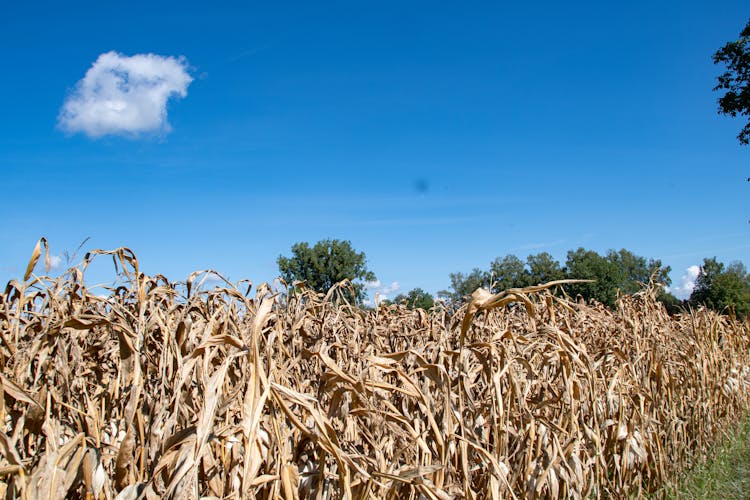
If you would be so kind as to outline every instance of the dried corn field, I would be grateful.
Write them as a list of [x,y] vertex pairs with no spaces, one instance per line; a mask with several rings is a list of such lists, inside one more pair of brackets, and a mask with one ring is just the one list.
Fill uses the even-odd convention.
[[[452,314],[438,310],[428,313],[388,305],[369,312],[336,300],[337,288],[324,297],[298,289],[286,296],[264,285],[250,293],[247,283],[205,289],[199,286],[206,273],[194,273],[181,285],[141,274],[132,251],[94,252],[60,278],[37,277],[31,273],[42,252],[38,246],[23,282],[11,282],[0,297],[0,419],[0,488],[6,498],[417,498],[626,497],[658,492],[662,483],[696,462],[725,428],[746,414],[750,377],[749,325],[703,310],[671,318],[654,299],[654,287],[619,301],[617,311],[588,306],[551,293],[552,286],[510,291],[494,296],[477,291],[471,304]],[[104,254],[113,258],[124,283],[103,297],[86,288],[84,277],[88,263]]]

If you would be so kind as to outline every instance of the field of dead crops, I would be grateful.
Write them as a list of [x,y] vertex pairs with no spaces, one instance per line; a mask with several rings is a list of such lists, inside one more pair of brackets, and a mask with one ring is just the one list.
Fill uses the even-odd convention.
[[[267,286],[249,289],[247,282],[209,288],[198,286],[206,274],[197,272],[180,285],[141,274],[134,253],[122,248],[112,252],[94,252],[60,278],[43,278],[31,273],[41,252],[37,249],[23,281],[9,283],[0,299],[0,420],[0,493],[7,498],[412,498],[629,497],[657,493],[662,484],[701,459],[713,440],[747,413],[750,378],[750,326],[703,309],[671,318],[654,298],[655,287],[619,300],[617,310],[588,306],[552,292],[563,285],[508,291],[495,296],[478,292],[470,304],[453,313],[438,310],[428,313],[388,305],[369,312],[347,305],[335,287],[326,298],[300,289],[287,295]],[[124,283],[107,294],[87,289],[83,278],[89,261],[112,257]]]

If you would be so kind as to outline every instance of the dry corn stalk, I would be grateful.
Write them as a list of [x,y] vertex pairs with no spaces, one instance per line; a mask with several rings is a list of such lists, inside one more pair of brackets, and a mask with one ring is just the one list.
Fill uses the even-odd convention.
[[[390,305],[366,312],[334,298],[335,288],[324,298],[298,285],[286,295],[263,285],[253,295],[230,283],[207,291],[200,286],[207,273],[193,273],[183,285],[142,274],[132,250],[94,251],[60,278],[33,275],[47,241],[41,240],[21,282],[11,281],[0,298],[0,490],[10,498],[420,498],[623,497],[657,492],[665,480],[695,463],[723,430],[747,412],[750,380],[749,326],[703,309],[671,318],[654,298],[655,288],[619,300],[617,311],[572,302],[549,291],[556,283],[490,295],[479,291],[471,302],[453,315],[439,308],[427,313]],[[111,255],[124,281],[102,297],[89,290],[83,277],[92,258]]]

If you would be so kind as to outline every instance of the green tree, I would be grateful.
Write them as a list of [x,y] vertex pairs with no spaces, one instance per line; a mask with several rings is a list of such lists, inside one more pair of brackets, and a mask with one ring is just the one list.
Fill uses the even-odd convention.
[[445,299],[453,305],[457,305],[465,301],[477,288],[489,286],[490,277],[488,273],[478,268],[474,268],[471,273],[466,274],[459,272],[449,274],[452,291],[443,290],[438,292],[439,297]]
[[511,288],[516,288],[526,286],[528,278],[528,273],[526,272],[524,263],[515,255],[509,254],[502,258],[496,258],[490,265],[490,272],[493,282],[491,291],[496,293]]
[[[605,257],[595,252],[581,248],[569,252],[566,264],[568,277],[572,279],[594,279],[595,283],[570,285],[568,289],[570,293],[582,295],[587,300],[593,299],[613,307],[618,293],[631,294],[638,292],[644,284],[648,283],[652,275],[655,276],[656,281],[665,285],[672,284],[668,274],[671,268],[662,265],[660,260],[647,259],[637,255],[625,249],[608,251]],[[663,300],[670,300],[665,295]]]
[[698,276],[695,287],[689,300],[691,305],[704,305],[718,311],[730,310],[740,317],[747,316],[750,311],[750,277],[744,264],[735,261],[726,267],[714,257],[705,259]]
[[636,255],[626,249],[622,249],[618,251],[610,250],[607,254],[607,259],[618,267],[621,273],[621,281],[618,286],[623,293],[628,294],[632,294],[637,292],[643,287],[641,286],[648,283],[653,275],[656,281],[667,286],[671,284],[671,280],[668,275],[671,270],[670,266],[663,266],[660,260],[649,259]]
[[416,288],[409,291],[406,295],[402,294],[397,295],[392,301],[388,301],[388,303],[400,304],[403,303],[410,309],[419,309],[430,310],[434,305],[434,299],[432,295],[420,288]]
[[[491,286],[492,292],[535,285],[566,278],[595,280],[594,283],[568,285],[567,290],[574,295],[580,294],[587,300],[593,299],[613,307],[619,290],[622,294],[631,294],[639,291],[654,275],[656,280],[664,285],[670,285],[669,272],[671,268],[662,265],[661,261],[641,257],[625,249],[617,251],[611,250],[604,256],[583,248],[568,252],[565,269],[547,252],[528,256],[525,263],[516,256],[511,254],[497,258],[491,263],[488,271],[475,268],[470,274],[454,273],[450,275],[453,292],[440,291],[438,296],[449,299],[453,304],[460,304],[477,288]],[[664,295],[663,300],[670,299]]]
[[569,251],[567,255],[566,266],[568,277],[572,279],[587,279],[596,280],[592,283],[582,283],[569,285],[568,290],[570,294],[574,296],[579,294],[587,300],[595,300],[611,307],[614,306],[620,284],[624,281],[624,274],[617,264],[593,251],[579,247],[578,249]]
[[713,288],[714,281],[724,270],[724,264],[717,261],[715,257],[710,258],[705,258],[695,282],[695,285],[691,294],[689,301],[692,305],[705,305],[712,308],[715,306],[711,292]]
[[528,255],[526,264],[528,269],[527,285],[537,285],[565,278],[565,273],[560,264],[552,255],[546,252],[544,252],[534,255]]
[[312,247],[306,242],[297,243],[292,246],[292,257],[279,256],[277,262],[282,278],[290,283],[296,280],[303,281],[314,290],[325,293],[335,284],[344,280],[351,281],[355,291],[355,300],[362,302],[366,295],[362,281],[372,281],[376,279],[375,275],[367,269],[365,254],[354,250],[349,241],[327,239],[318,242]]
[[[716,91],[725,91],[724,95],[718,100],[720,114],[725,114],[733,117],[750,115],[750,19],[745,27],[741,32],[739,39],[726,44],[713,55],[714,64],[726,64],[726,71],[717,78],[718,83],[714,89]],[[750,142],[750,118],[737,137],[741,144],[746,145]]]

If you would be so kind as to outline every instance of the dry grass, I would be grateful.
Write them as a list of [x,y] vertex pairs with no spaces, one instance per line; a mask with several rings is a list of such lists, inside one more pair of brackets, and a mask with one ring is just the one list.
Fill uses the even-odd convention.
[[[719,430],[735,423],[746,413],[750,378],[749,326],[705,310],[671,318],[655,300],[653,287],[619,301],[617,311],[587,306],[551,294],[546,287],[508,291],[494,297],[478,291],[472,303],[452,315],[438,310],[428,313],[392,306],[366,312],[330,298],[299,290],[285,298],[264,285],[250,295],[243,283],[203,291],[198,284],[206,273],[193,273],[182,286],[142,274],[130,249],[93,253],[59,279],[37,277],[31,272],[42,253],[38,246],[23,282],[11,282],[0,297],[0,420],[0,492],[10,498],[247,498],[415,498],[625,497],[658,492],[667,479],[700,461]],[[86,288],[83,277],[88,263],[102,253],[113,257],[125,283],[102,298]]]

